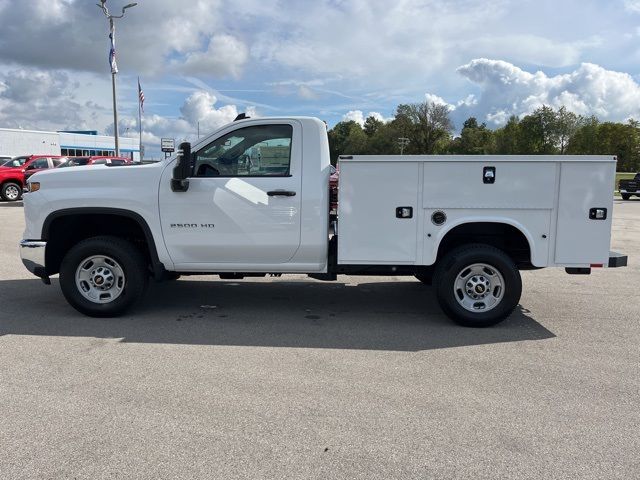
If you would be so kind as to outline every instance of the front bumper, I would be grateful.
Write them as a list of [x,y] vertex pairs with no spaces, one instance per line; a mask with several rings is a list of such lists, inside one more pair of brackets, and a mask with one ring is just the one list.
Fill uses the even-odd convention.
[[45,284],[50,284],[49,278],[46,272],[45,263],[46,242],[38,240],[22,240],[20,243],[20,254],[23,263],[28,270],[36,276],[41,278]]

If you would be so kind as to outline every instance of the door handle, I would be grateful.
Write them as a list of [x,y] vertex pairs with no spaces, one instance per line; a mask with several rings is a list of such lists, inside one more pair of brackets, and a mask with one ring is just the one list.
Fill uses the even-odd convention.
[[296,192],[292,191],[280,190],[276,190],[272,191],[268,191],[267,194],[269,196],[283,196],[292,197],[296,195]]

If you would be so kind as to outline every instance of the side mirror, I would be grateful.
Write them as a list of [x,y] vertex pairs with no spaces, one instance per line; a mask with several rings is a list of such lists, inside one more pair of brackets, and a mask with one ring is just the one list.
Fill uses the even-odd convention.
[[173,170],[173,176],[171,182],[171,189],[175,192],[186,192],[189,187],[189,178],[191,171],[191,143],[185,142],[180,145],[178,152],[176,165]]

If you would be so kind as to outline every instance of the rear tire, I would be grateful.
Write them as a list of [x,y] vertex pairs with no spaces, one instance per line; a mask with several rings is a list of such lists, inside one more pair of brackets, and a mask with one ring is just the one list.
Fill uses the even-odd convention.
[[447,254],[438,262],[434,275],[434,289],[439,303],[444,313],[458,324],[469,327],[486,327],[494,325],[504,320],[514,311],[521,297],[522,285],[520,274],[513,260],[504,252],[494,247],[481,244],[470,244],[453,250]]
[[22,187],[18,183],[12,182],[5,182],[0,189],[0,196],[3,200],[11,202],[20,200],[22,196]]
[[621,194],[622,199],[625,200],[629,200],[631,197],[631,195],[629,194]]
[[114,317],[122,314],[144,295],[148,282],[148,266],[142,253],[131,243],[118,237],[102,236],[87,239],[71,248],[62,261],[60,269],[60,285],[65,298],[73,308],[86,315],[93,317]]

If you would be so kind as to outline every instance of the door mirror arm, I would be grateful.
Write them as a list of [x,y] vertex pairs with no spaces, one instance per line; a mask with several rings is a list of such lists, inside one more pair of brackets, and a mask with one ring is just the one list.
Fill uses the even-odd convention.
[[189,178],[191,174],[191,145],[189,142],[185,142],[180,145],[177,156],[177,161],[173,171],[173,175],[171,181],[171,189],[175,192],[186,192],[189,188]]

